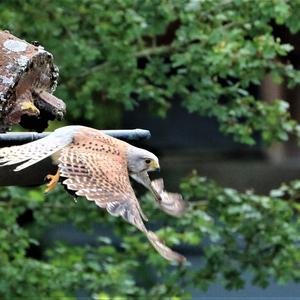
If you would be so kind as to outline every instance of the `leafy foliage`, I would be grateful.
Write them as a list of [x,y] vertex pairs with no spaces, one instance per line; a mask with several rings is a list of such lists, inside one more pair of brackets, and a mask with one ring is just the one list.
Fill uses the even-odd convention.
[[281,59],[294,48],[290,45],[282,43],[280,39],[274,36],[271,24],[286,25],[293,33],[299,30],[298,12],[300,7],[299,1],[276,0],[272,1],[209,1],[186,0],[182,1],[97,0],[71,1],[67,0],[53,1],[34,1],[27,2],[15,0],[1,2],[0,7],[0,26],[28,40],[36,39],[52,51],[61,71],[61,80],[57,93],[61,98],[67,101],[71,121],[85,120],[91,123],[98,120],[97,126],[113,125],[117,127],[121,108],[132,109],[141,101],[147,101],[152,109],[159,115],[165,115],[174,97],[182,98],[182,103],[189,111],[217,118],[223,132],[231,134],[239,141],[249,144],[254,144],[253,134],[260,131],[264,140],[269,143],[273,140],[286,141],[289,134],[299,135],[299,127],[289,116],[287,103],[279,99],[273,103],[269,104],[260,101],[248,92],[250,86],[258,86],[266,74],[270,74],[277,83],[286,80],[291,87],[300,82],[300,73],[290,64]]
[[[217,187],[215,183],[195,174],[182,183],[182,188],[187,198],[192,199],[200,199],[196,202],[192,202],[192,206],[195,211],[199,210],[198,204],[203,205],[201,199],[205,199],[205,212],[214,218],[214,232],[210,236],[211,244],[204,248],[206,263],[205,267],[197,272],[195,284],[199,283],[200,287],[214,281],[221,275],[225,286],[229,289],[238,289],[244,287],[244,281],[241,276],[243,271],[248,270],[253,273],[252,283],[263,287],[267,287],[270,277],[282,283],[292,280],[299,281],[300,273],[296,267],[299,263],[299,223],[297,219],[297,211],[293,210],[294,202],[288,202],[280,198],[282,189],[271,191],[271,196],[262,196],[256,195],[251,191],[240,193],[233,189]],[[299,181],[295,181],[292,185],[288,187],[289,193],[299,193]],[[197,223],[195,219],[190,224]]]
[[[239,193],[232,189],[219,187],[213,182],[194,173],[191,177],[185,179],[181,186],[183,194],[191,203],[185,218],[177,219],[163,217],[169,226],[159,230],[159,235],[171,245],[183,245],[202,255],[200,267],[194,268],[188,263],[184,266],[171,266],[156,253],[149,244],[144,242],[144,237],[128,224],[101,211],[94,208],[94,204],[79,198],[77,203],[70,197],[66,198],[61,187],[48,197],[43,198],[41,192],[18,188],[8,188],[1,192],[0,213],[2,242],[0,246],[1,276],[0,293],[3,300],[22,296],[26,290],[26,296],[55,297],[71,297],[78,291],[85,291],[100,298],[105,296],[145,297],[150,295],[154,298],[162,298],[166,296],[188,297],[187,288],[196,287],[204,290],[218,279],[228,289],[241,289],[245,282],[242,274],[246,269],[253,274],[252,283],[264,288],[272,278],[282,283],[292,280],[300,280],[299,262],[300,256],[299,243],[298,198],[288,201],[284,199],[287,190],[294,195],[300,195],[300,181],[295,181],[290,186],[284,185],[279,189],[271,191],[271,196],[257,196],[253,192]],[[60,241],[49,247],[40,261],[29,256],[32,245],[40,243],[45,244],[45,230],[49,230],[54,224],[72,223],[80,229],[95,234],[95,220],[105,232],[98,236],[96,244],[84,246],[69,245]],[[163,216],[152,203],[150,195],[145,195],[144,201],[151,219],[159,223]],[[34,214],[31,225],[21,224],[22,214],[29,209]],[[113,229],[113,239],[106,238],[109,231]],[[149,271],[145,275],[145,267]]]
[[[289,116],[288,103],[281,98],[269,103],[263,102],[248,91],[259,86],[265,75],[271,75],[275,82],[285,82],[291,87],[299,83],[300,73],[284,57],[294,49],[274,35],[273,27],[284,25],[294,34],[300,30],[299,16],[300,2],[283,0],[262,1],[256,0],[231,1],[195,0],[186,1],[94,0],[24,1],[12,0],[0,2],[0,26],[27,40],[38,40],[53,53],[61,71],[61,78],[57,95],[66,101],[69,110],[68,121],[92,124],[98,128],[118,126],[124,109],[133,109],[142,101],[147,102],[151,112],[164,117],[175,97],[181,99],[183,106],[189,111],[216,118],[219,122],[221,131],[232,135],[237,141],[249,144],[255,144],[254,134],[259,133],[265,142],[286,141],[291,134],[300,137],[299,124]],[[300,182],[296,181],[272,191],[269,196],[259,196],[250,191],[243,193],[220,187],[210,180],[194,174],[182,181],[181,190],[192,205],[184,219],[168,218],[156,210],[147,194],[143,199],[153,220],[159,224],[164,220],[170,226],[158,232],[171,245],[202,255],[199,266],[171,266],[156,254],[148,243],[143,243],[144,237],[129,225],[94,208],[93,204],[81,199],[76,203],[60,189],[45,198],[40,190],[9,188],[1,191],[0,206],[0,299],[39,298],[43,299],[60,298],[73,299],[77,293],[85,293],[97,299],[104,299],[116,296],[161,299],[172,296],[176,299],[189,297],[187,290],[191,286],[204,290],[212,283],[221,280],[227,289],[238,289],[244,286],[243,270],[251,272],[253,284],[265,287],[272,278],[280,282],[299,279],[299,201]],[[48,244],[47,233],[54,224],[70,223],[90,234],[98,235],[97,243],[84,246],[72,245],[62,241],[54,245]],[[113,240],[107,239],[107,232],[99,234],[94,224],[114,233]],[[45,250],[38,259],[33,253],[38,244]],[[24,216],[29,214],[33,220],[24,224]]]

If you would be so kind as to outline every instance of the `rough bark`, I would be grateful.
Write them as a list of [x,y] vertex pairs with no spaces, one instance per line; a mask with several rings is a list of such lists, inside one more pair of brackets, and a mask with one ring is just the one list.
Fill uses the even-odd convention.
[[26,128],[34,129],[39,132],[43,131],[48,125],[48,120],[52,120],[56,118],[61,119],[65,112],[65,105],[63,101],[52,95],[57,85],[58,71],[57,67],[53,64],[53,56],[41,46],[33,45],[12,35],[6,31],[0,31],[0,132],[6,132],[12,125],[19,124]]

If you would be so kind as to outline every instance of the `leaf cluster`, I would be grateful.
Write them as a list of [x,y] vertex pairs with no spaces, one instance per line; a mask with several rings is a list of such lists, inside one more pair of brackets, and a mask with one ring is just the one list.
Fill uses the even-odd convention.
[[[172,266],[158,255],[142,234],[128,224],[96,208],[94,204],[80,198],[75,202],[60,188],[45,198],[41,191],[19,188],[11,188],[1,191],[0,214],[1,226],[0,235],[3,241],[0,246],[1,273],[0,294],[2,299],[20,298],[25,292],[28,296],[37,294],[46,300],[48,296],[73,297],[78,293],[94,294],[95,299],[103,297],[140,297],[151,296],[160,299],[170,295],[185,298],[191,296],[187,291],[190,287],[205,290],[217,281],[222,283],[227,289],[242,289],[245,283],[244,272],[248,272],[252,277],[252,284],[265,288],[272,279],[281,283],[300,280],[299,263],[300,256],[299,241],[299,211],[298,196],[300,192],[300,183],[296,180],[289,185],[285,184],[278,189],[271,191],[270,196],[259,196],[250,191],[241,193],[229,188],[223,188],[211,181],[194,173],[182,182],[181,188],[185,198],[189,200],[189,208],[184,218],[178,219],[164,216],[155,206],[151,195],[146,194],[142,200],[142,205],[153,223],[147,226],[154,229],[163,226],[157,233],[170,245],[187,254],[197,255],[192,264],[188,263],[183,266]],[[54,230],[54,226],[73,224],[82,235],[89,237],[86,245],[79,245],[61,240],[49,243],[47,237]],[[22,224],[24,212],[33,214],[31,222]],[[42,248],[39,259],[29,253],[38,246]]]
[[[164,117],[175,99],[179,99],[183,107],[191,112],[217,119],[224,134],[231,134],[239,143],[254,144],[257,132],[266,143],[285,141],[292,135],[299,137],[300,131],[298,123],[290,117],[288,102],[284,99],[275,99],[270,103],[262,102],[256,93],[249,92],[258,88],[263,78],[270,75],[276,83],[286,83],[290,88],[300,83],[300,72],[285,58],[294,49],[274,35],[274,26],[285,26],[292,34],[300,30],[299,18],[300,2],[283,0],[262,1],[258,0],[218,0],[146,1],[134,0],[32,1],[11,0],[0,2],[0,26],[29,41],[38,40],[53,54],[62,74],[56,94],[67,103],[68,111],[67,122],[89,124],[99,128],[116,127],[120,124],[124,110],[135,109],[142,101],[147,104],[150,112]],[[187,254],[196,255],[195,265],[171,266],[157,255],[141,234],[121,220],[109,216],[82,198],[75,202],[61,188],[45,198],[41,190],[16,188],[2,189],[0,196],[0,298],[5,299],[54,299],[72,299],[77,295],[91,295],[96,299],[111,299],[109,297],[162,299],[166,297],[185,298],[189,297],[188,288],[206,289],[215,282],[222,282],[227,289],[240,289],[246,284],[242,274],[246,271],[252,275],[252,284],[265,287],[272,279],[282,283],[292,280],[299,281],[299,197],[300,185],[298,181],[283,185],[266,196],[249,191],[242,193],[232,189],[220,187],[215,183],[194,173],[183,181],[181,187],[183,194],[191,203],[186,216],[181,219],[168,218],[154,207],[149,195],[144,196],[143,206],[153,221],[152,229],[165,225],[158,233],[170,245]],[[47,237],[54,229],[54,224],[65,226],[70,223],[89,237],[88,243],[78,245],[61,240],[54,244]]]
[[255,133],[260,133],[265,142],[270,143],[275,140],[286,141],[291,133],[298,138],[300,130],[297,122],[290,117],[287,102],[281,98],[271,103],[262,102],[257,95],[248,91],[259,86],[263,78],[269,74],[277,84],[285,81],[291,88],[300,82],[300,73],[284,58],[294,49],[291,45],[282,42],[280,38],[275,36],[273,26],[286,26],[291,33],[297,32],[300,28],[298,20],[299,1],[274,0],[270,1],[249,0],[237,1],[209,0],[201,1],[187,0],[181,1],[97,0],[72,1],[66,0],[41,2],[37,0],[27,1],[13,0],[0,3],[0,27],[11,30],[15,34],[29,40],[38,40],[53,53],[60,70],[61,77],[57,95],[67,102],[70,122],[88,122],[100,128],[106,126],[112,127],[120,125],[123,109],[133,109],[142,101],[147,103],[150,111],[164,117],[175,98],[180,99],[182,104],[188,111],[215,118],[219,121],[221,132],[232,135],[237,141],[248,144],[255,144]]

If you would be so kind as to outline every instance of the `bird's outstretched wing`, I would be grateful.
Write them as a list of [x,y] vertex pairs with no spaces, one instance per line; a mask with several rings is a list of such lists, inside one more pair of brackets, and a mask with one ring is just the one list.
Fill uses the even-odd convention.
[[151,181],[147,172],[142,172],[137,174],[131,174],[130,176],[139,183],[148,189],[153,195],[159,207],[165,212],[170,215],[178,217],[184,214],[188,205],[186,201],[185,202],[180,194],[167,192],[164,188],[164,183],[162,178]]
[[73,143],[65,147],[61,152],[59,160],[59,168],[61,176],[67,178],[62,182],[71,190],[76,191],[77,195],[86,197],[89,201],[94,201],[99,207],[104,208],[112,215],[116,216],[120,216],[125,220],[136,227],[145,234],[155,249],[166,259],[182,262],[186,259],[182,256],[169,248],[160,240],[156,234],[146,229],[141,216],[142,211],[138,201],[130,184],[127,167],[126,146],[124,142],[108,137],[99,132],[86,130],[81,130],[74,138]]
[[183,215],[186,210],[188,205],[186,201],[184,201],[181,194],[176,193],[172,193],[165,191],[164,187],[164,183],[162,178],[152,181],[151,184],[152,190],[154,190],[154,195],[157,200],[157,202],[161,209],[168,214],[177,217],[181,217],[179,216]]
[[6,166],[10,165],[19,164],[13,171],[19,171],[31,166],[50,156],[72,142],[73,137],[76,131],[80,130],[80,126],[67,126],[58,129],[44,138],[23,145],[1,148],[0,151],[0,166]]

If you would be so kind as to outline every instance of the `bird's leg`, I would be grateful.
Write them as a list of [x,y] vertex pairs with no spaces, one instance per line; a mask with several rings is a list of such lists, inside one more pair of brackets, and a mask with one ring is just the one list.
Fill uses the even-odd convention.
[[59,169],[58,169],[55,175],[50,175],[49,173],[46,177],[46,178],[51,181],[47,184],[47,187],[45,191],[47,193],[54,189],[56,186],[58,182],[60,177],[60,173]]

